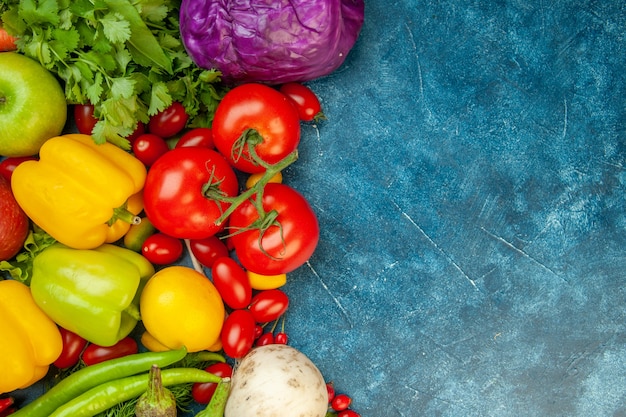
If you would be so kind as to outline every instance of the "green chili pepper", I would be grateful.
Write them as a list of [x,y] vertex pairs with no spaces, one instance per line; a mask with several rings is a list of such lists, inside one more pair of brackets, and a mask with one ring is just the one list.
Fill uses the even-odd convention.
[[196,413],[196,417],[223,417],[227,401],[230,390],[231,380],[229,377],[224,377],[218,384],[209,403],[206,408],[197,414]]
[[13,417],[47,417],[59,407],[78,396],[95,387],[104,383],[148,371],[154,363],[163,368],[179,361],[185,357],[187,349],[183,349],[160,352],[144,352],[110,360],[84,368],[68,376],[32,402],[14,413]]
[[[120,403],[138,397],[147,390],[149,373],[142,374],[110,381],[97,386],[76,397],[54,411],[49,417],[91,417]],[[204,383],[210,382],[217,383],[221,381],[221,377],[196,368],[174,368],[161,371],[162,385],[168,386],[186,383],[193,383],[197,382]]]

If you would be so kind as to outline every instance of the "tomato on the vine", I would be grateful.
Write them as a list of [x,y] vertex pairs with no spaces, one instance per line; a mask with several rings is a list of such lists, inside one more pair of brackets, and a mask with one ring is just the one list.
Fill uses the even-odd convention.
[[155,163],[157,159],[169,151],[168,143],[160,136],[149,133],[145,133],[136,138],[132,143],[132,150],[135,157],[141,161],[145,165],[149,167]]
[[148,123],[148,131],[163,138],[169,138],[180,132],[185,126],[188,120],[188,116],[184,107],[180,102],[173,102],[170,106],[162,111],[151,117]]
[[313,210],[305,198],[293,188],[284,184],[270,183],[265,186],[263,193],[262,205],[265,212],[276,216],[274,222],[262,221],[258,225],[259,214],[256,206],[249,200],[238,206],[230,216],[229,221],[230,230],[234,232],[231,238],[238,259],[245,269],[264,275],[276,275],[291,272],[305,263],[313,253],[319,240],[319,226],[317,218]]
[[58,328],[62,338],[63,344],[62,352],[53,364],[59,369],[63,369],[71,367],[75,365],[79,362],[81,354],[87,344],[87,340],[75,333],[61,327]]
[[82,134],[91,135],[94,128],[98,120],[94,115],[94,106],[91,104],[75,104],[73,107],[74,121],[78,131]]
[[132,337],[128,336],[111,346],[102,346],[94,344],[89,344],[84,350],[82,354],[82,360],[88,366],[103,362],[107,360],[118,358],[133,354],[138,353],[138,344]]
[[256,323],[252,314],[249,310],[240,309],[232,312],[225,320],[221,331],[221,340],[224,352],[231,358],[238,359],[242,357],[250,351],[254,343],[255,337],[255,327]]
[[182,241],[178,238],[173,237],[163,233],[158,232],[146,238],[142,246],[142,255],[152,263],[158,265],[165,265],[174,263],[181,258],[184,248]]
[[299,116],[302,121],[311,121],[315,119],[319,119],[324,117],[321,108],[320,102],[316,94],[308,87],[300,83],[294,82],[290,82],[280,86],[279,91],[287,96],[298,111]]
[[216,260],[221,257],[229,257],[229,250],[224,242],[216,236],[211,236],[203,239],[190,239],[189,243],[191,251],[200,264],[208,268],[211,268]]
[[192,147],[196,146],[201,147],[206,147],[211,149],[215,149],[215,146],[213,140],[212,128],[194,128],[184,133],[176,143],[174,147]]
[[260,291],[252,299],[249,308],[248,308],[257,323],[264,323],[274,321],[281,317],[287,310],[289,303],[288,296],[282,291],[278,289]]
[[[286,96],[272,87],[256,83],[248,83],[233,88],[223,97],[216,110],[212,124],[214,143],[218,150],[239,170],[247,173],[262,172],[267,169],[262,164],[275,164],[296,150],[300,140],[300,121],[297,111]],[[254,153],[262,162],[260,163],[251,155],[250,148],[254,149]]]
[[223,228],[217,221],[230,204],[218,198],[233,197],[238,193],[239,186],[236,174],[225,158],[216,151],[206,148],[181,147],[171,150],[158,159],[149,169],[143,192],[145,213],[156,229],[170,236],[185,239],[201,239],[214,235]]
[[220,257],[212,264],[211,274],[214,284],[226,305],[233,309],[239,309],[246,308],[250,303],[252,296],[252,289],[246,271],[233,259],[229,257]]
[[[194,383],[192,387],[192,396],[195,401],[200,404],[208,404],[214,393],[218,383]],[[209,372],[219,377],[231,377],[233,372],[232,366],[224,362],[217,362],[206,367],[205,371]]]

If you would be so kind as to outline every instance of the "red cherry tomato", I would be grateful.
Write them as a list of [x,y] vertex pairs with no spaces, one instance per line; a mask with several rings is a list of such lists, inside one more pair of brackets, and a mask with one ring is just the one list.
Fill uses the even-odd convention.
[[138,353],[138,344],[132,337],[127,336],[115,344],[107,347],[94,344],[89,344],[82,353],[82,360],[87,365],[93,365],[108,360],[122,357],[133,354]]
[[190,239],[189,242],[192,253],[202,265],[211,269],[216,259],[229,256],[229,251],[224,242],[216,236],[212,236],[202,239]]
[[219,202],[212,198],[207,198],[206,193],[212,193],[216,195],[235,196],[239,189],[238,179],[234,171],[222,155],[216,151],[206,148],[183,147],[172,149],[156,161],[149,169],[143,192],[145,213],[154,226],[162,232],[174,237],[185,239],[198,239],[216,235],[225,225],[215,223],[229,206],[228,202]]
[[257,346],[263,346],[267,345],[274,344],[274,336],[271,332],[267,332],[258,337],[255,344]]
[[59,327],[63,343],[63,348],[61,354],[53,364],[60,369],[68,368],[74,366],[79,362],[81,354],[87,344],[87,340],[72,332],[63,328]]
[[296,150],[300,140],[300,122],[297,111],[286,96],[272,87],[256,83],[248,83],[236,87],[227,92],[217,107],[212,124],[214,142],[216,147],[229,161],[235,168],[247,173],[264,172],[265,168],[251,157],[249,146],[252,145],[258,158],[267,164],[275,164]]
[[0,161],[0,175],[6,179],[9,184],[10,184],[13,171],[20,164],[25,161],[32,160],[37,160],[37,156],[27,156],[25,157],[8,157]]
[[344,410],[343,410],[337,413],[337,417],[360,417],[360,414],[356,413],[355,411],[348,409]]
[[237,359],[242,357],[250,351],[254,343],[255,327],[256,323],[252,314],[249,310],[242,309],[233,311],[224,322],[221,333],[221,340],[224,352],[232,358]]
[[[210,401],[214,393],[218,383],[194,383],[192,387],[192,395],[195,401],[200,404],[208,404]],[[229,364],[221,362],[217,362],[206,367],[204,370],[222,378],[232,376],[233,370]]]
[[229,257],[219,257],[213,264],[211,273],[214,285],[220,294],[224,302],[232,309],[241,309],[245,308],[250,304],[252,295],[252,290],[248,276],[245,270],[233,259]]
[[333,410],[337,411],[341,411],[345,410],[349,407],[351,403],[351,399],[348,395],[344,394],[337,394],[333,399],[331,402],[331,406]]
[[208,128],[194,128],[184,133],[181,137],[176,143],[175,147],[206,147],[211,149],[215,149],[213,138],[212,129]]
[[258,324],[255,327],[255,340],[262,336],[263,335],[264,327]]
[[281,289],[262,290],[252,298],[249,308],[256,322],[259,323],[271,322],[277,319],[285,313],[289,304],[288,296]]
[[132,144],[132,150],[136,158],[140,160],[145,166],[150,167],[155,163],[157,159],[169,151],[169,148],[164,138],[154,134],[147,133],[139,136]]
[[336,393],[335,391],[334,384],[331,382],[327,382],[326,385],[328,396],[328,402],[330,403],[333,399],[334,398]]
[[188,116],[183,105],[178,102],[172,102],[171,106],[151,117],[148,123],[148,131],[153,134],[160,136],[163,138],[169,138],[182,131],[186,124],[188,119]]
[[323,114],[321,110],[321,104],[316,94],[308,87],[302,84],[295,82],[280,85],[279,91],[287,96],[295,107],[297,109],[300,120],[305,121],[311,121],[315,119],[323,118]]
[[274,221],[279,223],[280,227],[274,223],[270,225],[264,230],[248,227],[260,218],[256,207],[251,201],[247,201],[240,205],[229,217],[229,225],[232,231],[245,230],[235,234],[231,237],[238,259],[244,268],[261,275],[277,275],[290,272],[304,264],[314,252],[319,238],[319,226],[316,215],[304,197],[292,188],[284,184],[270,183],[265,186],[262,200],[263,208],[267,214],[273,211],[279,213]]
[[288,336],[287,334],[283,332],[280,332],[275,335],[274,342],[277,344],[287,344],[288,342]]
[[128,139],[131,146],[132,148],[133,143],[142,135],[146,133],[145,128],[145,124],[141,122],[138,122],[137,126],[134,132],[125,139]]
[[99,120],[94,116],[94,106],[90,104],[75,104],[73,109],[74,115],[74,120],[79,133],[89,135],[91,135],[94,127]]
[[182,241],[180,239],[172,237],[163,233],[156,233],[146,238],[142,246],[142,255],[152,263],[158,265],[165,265],[174,263],[181,258],[184,248]]

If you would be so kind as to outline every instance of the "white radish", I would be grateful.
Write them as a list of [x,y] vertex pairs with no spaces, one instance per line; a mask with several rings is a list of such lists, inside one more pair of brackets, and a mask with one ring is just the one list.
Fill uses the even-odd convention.
[[302,417],[325,417],[328,407],[328,395],[325,381],[320,371],[309,358],[298,350],[288,345],[272,344],[254,348],[243,358],[235,369],[232,378],[231,390],[226,405],[224,417],[279,417],[287,415]]

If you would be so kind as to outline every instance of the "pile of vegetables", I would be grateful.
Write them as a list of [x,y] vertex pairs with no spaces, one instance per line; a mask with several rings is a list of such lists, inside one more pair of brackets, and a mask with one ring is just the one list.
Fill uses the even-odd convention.
[[[0,415],[57,416],[170,416],[194,403],[206,406],[197,416],[220,417],[272,416],[287,408],[304,417],[355,417],[349,396],[339,394],[305,355],[289,345],[283,324],[290,304],[288,295],[281,289],[290,273],[305,264],[314,252],[321,234],[316,214],[304,196],[282,181],[284,169],[297,161],[301,124],[324,119],[318,98],[305,84],[264,77],[241,79],[213,64],[202,68],[181,39],[179,23],[187,20],[189,11],[211,10],[211,4],[163,0],[25,0],[8,0],[0,5],[1,18],[18,52],[36,60],[62,81],[77,131],[47,139],[35,156],[2,159],[0,169],[9,180],[16,201],[32,223],[21,252],[0,262],[7,279],[0,281],[0,316],[6,340],[0,343],[0,375]],[[295,79],[312,79],[338,68],[356,39],[362,21],[363,3],[321,1],[315,16],[340,24],[340,33],[319,33],[327,43],[332,37],[342,46],[281,71],[296,74],[296,65],[305,69]],[[19,404],[20,392],[48,375],[54,377],[51,388],[29,404]],[[290,10],[279,4],[271,13],[289,19],[304,6],[293,3]],[[299,34],[303,45],[321,41],[314,36]],[[192,267],[179,264],[184,255],[191,259]],[[255,49],[239,48],[244,55]],[[274,50],[287,48],[275,43]]]

